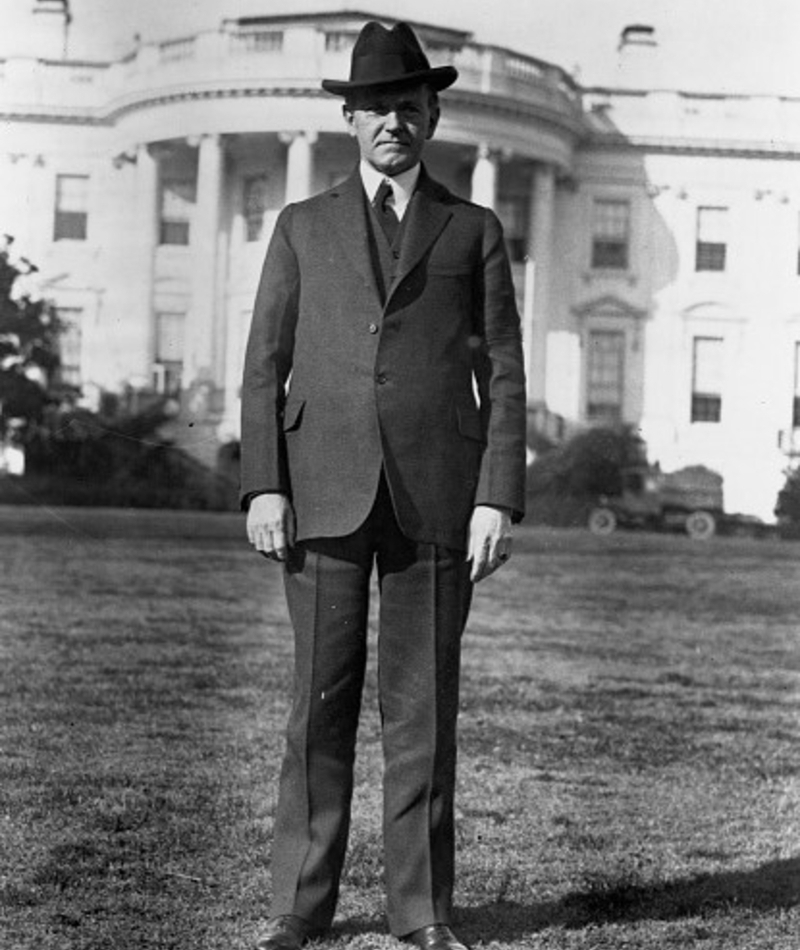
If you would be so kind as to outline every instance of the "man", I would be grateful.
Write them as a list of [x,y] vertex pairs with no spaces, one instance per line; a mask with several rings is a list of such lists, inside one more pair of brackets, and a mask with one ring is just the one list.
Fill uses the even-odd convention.
[[449,928],[454,874],[454,796],[460,641],[474,583],[491,574],[511,554],[511,524],[521,518],[524,504],[525,403],[519,319],[500,225],[492,212],[457,198],[429,177],[419,159],[439,120],[438,91],[452,84],[458,73],[450,66],[431,68],[411,28],[367,23],[353,48],[350,81],[323,80],[325,90],[344,97],[343,117],[360,150],[360,165],[343,185],[284,209],[275,228],[256,297],[243,383],[242,492],[249,540],[263,555],[283,562],[287,599],[295,633],[295,692],[281,777],[272,856],[273,897],[261,950],[294,950],[329,927],[333,918],[348,834],[356,736],[366,656],[368,595],[373,565],[377,568],[380,592],[379,685],[384,754],[384,838],[388,920],[393,934],[425,950],[464,950]]

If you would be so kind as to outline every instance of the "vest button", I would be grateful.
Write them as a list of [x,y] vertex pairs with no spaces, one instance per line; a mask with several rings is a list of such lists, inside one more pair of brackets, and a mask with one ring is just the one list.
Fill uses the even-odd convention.
[[387,377],[385,373],[378,373],[376,376],[376,382],[380,385],[384,385],[387,381]]
[[400,256],[400,252],[397,250],[393,250],[392,255],[395,260],[399,260]]
[[376,334],[378,331],[378,326],[374,323],[370,323],[370,324],[368,328],[370,334]]

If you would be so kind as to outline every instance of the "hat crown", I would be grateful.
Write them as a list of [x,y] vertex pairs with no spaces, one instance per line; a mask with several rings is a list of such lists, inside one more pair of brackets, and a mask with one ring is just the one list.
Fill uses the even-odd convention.
[[323,88],[335,94],[345,94],[352,89],[370,86],[427,83],[437,90],[447,87],[457,78],[457,71],[451,66],[432,68],[414,32],[408,24],[399,21],[390,29],[375,21],[369,21],[363,27],[353,47],[349,81],[323,80]]
[[430,69],[430,64],[415,34],[407,24],[400,22],[390,29],[375,21],[370,21],[364,26],[353,48],[351,62],[351,81],[359,82],[369,79],[377,65],[383,64],[382,72],[376,75],[389,75],[394,68],[400,77],[413,73]]

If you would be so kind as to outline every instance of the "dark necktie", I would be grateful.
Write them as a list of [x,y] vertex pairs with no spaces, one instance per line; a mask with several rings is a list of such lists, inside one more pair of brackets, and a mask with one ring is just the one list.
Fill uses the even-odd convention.
[[399,219],[394,209],[389,203],[389,198],[393,195],[392,187],[389,181],[384,179],[381,183],[377,191],[374,201],[374,206],[380,223],[390,245],[392,245],[396,236],[399,226]]

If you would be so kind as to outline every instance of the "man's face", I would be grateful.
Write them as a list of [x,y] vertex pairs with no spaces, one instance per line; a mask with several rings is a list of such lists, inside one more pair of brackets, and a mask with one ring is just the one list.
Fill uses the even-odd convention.
[[439,117],[439,108],[435,97],[425,84],[398,90],[374,88],[356,91],[349,96],[343,110],[350,134],[357,139],[361,158],[385,175],[394,176],[414,166],[419,161],[425,142],[433,136]]

